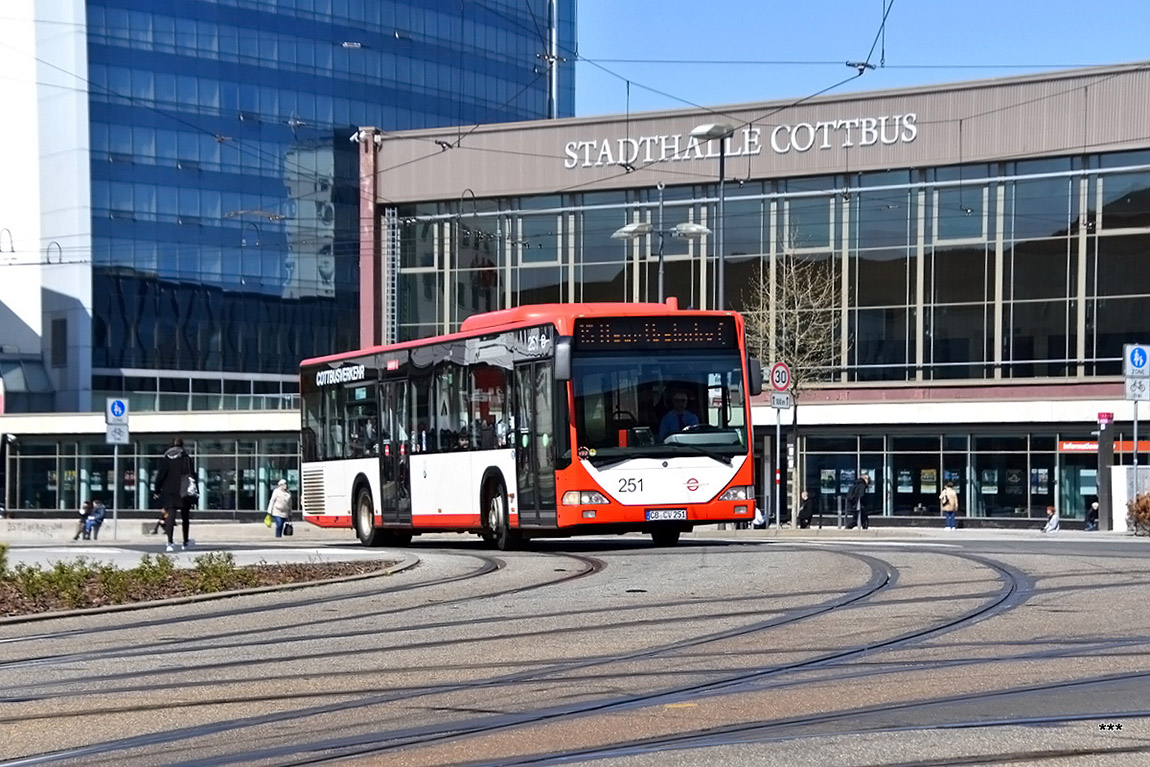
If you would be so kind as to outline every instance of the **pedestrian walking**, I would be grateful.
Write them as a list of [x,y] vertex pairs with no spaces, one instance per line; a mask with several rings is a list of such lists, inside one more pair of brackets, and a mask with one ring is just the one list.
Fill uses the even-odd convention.
[[88,517],[92,509],[92,500],[84,500],[78,510],[79,517],[76,531],[72,540],[89,539],[89,534],[87,524]]
[[800,498],[800,502],[797,519],[799,529],[809,529],[815,511],[816,499],[806,490],[802,490]]
[[1060,522],[1059,515],[1053,505],[1047,507],[1047,522],[1041,532],[1046,533],[1060,531]]
[[198,486],[193,459],[184,449],[183,440],[177,437],[172,441],[172,445],[163,455],[153,483],[153,496],[158,498],[165,513],[164,523],[167,540],[166,552],[175,552],[173,536],[175,524],[176,512],[180,513],[182,525],[183,546],[185,550],[194,545],[194,541],[189,537],[190,519],[190,510],[198,495]]
[[275,525],[275,538],[282,537],[285,525],[290,519],[292,508],[292,497],[286,479],[281,478],[271,496],[267,511],[273,518]]
[[847,529],[855,528],[856,524],[865,530],[869,528],[869,516],[866,497],[870,481],[869,474],[864,471],[849,489],[847,497],[848,508],[854,512],[856,518],[849,524]]
[[956,515],[958,508],[958,498],[954,486],[953,481],[949,480],[945,484],[944,489],[940,495],[940,507],[945,519],[945,529],[950,530],[956,530]]

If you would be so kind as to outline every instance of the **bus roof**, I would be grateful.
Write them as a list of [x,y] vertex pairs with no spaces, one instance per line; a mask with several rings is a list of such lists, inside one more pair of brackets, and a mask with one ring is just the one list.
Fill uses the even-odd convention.
[[664,316],[675,313],[703,315],[736,315],[734,311],[698,310],[680,310],[676,299],[672,297],[665,303],[638,303],[616,302],[586,303],[559,303],[526,305],[474,315],[464,320],[458,333],[429,337],[388,345],[381,345],[304,360],[299,365],[304,366],[337,361],[377,352],[416,347],[431,343],[551,323],[555,325],[560,334],[567,335],[572,333],[575,319],[588,317]]

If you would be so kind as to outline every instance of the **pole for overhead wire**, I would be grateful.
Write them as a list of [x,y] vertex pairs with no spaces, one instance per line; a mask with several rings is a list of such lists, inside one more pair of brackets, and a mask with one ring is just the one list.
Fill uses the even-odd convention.
[[665,300],[664,273],[664,239],[665,235],[663,218],[664,206],[664,192],[665,184],[660,181],[657,186],[659,195],[658,212],[658,228],[659,232],[658,249],[658,301],[662,304]]

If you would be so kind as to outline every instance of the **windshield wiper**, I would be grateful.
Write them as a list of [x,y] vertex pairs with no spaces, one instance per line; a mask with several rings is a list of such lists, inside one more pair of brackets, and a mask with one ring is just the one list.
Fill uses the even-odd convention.
[[729,466],[733,465],[733,460],[732,456],[722,454],[705,448],[697,444],[680,442],[675,444],[674,447],[691,449],[700,454],[724,463]]

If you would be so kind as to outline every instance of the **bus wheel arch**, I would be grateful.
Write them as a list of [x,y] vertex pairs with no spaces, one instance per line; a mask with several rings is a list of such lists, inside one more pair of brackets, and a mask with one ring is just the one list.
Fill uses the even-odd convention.
[[354,502],[352,514],[354,528],[358,538],[363,545],[372,547],[382,545],[383,541],[382,531],[375,526],[375,512],[370,485],[366,477],[361,474],[354,480],[352,495]]
[[510,524],[510,514],[505,481],[501,472],[490,468],[481,483],[482,491],[481,502],[483,530],[481,534],[484,540],[503,551],[515,548],[519,537],[517,531],[512,530]]

